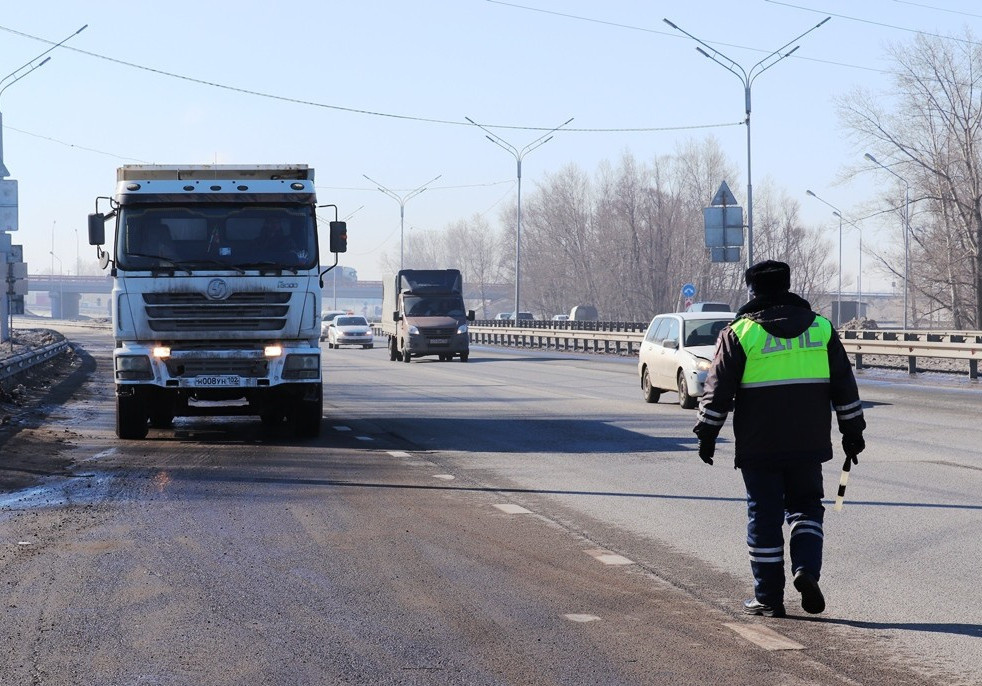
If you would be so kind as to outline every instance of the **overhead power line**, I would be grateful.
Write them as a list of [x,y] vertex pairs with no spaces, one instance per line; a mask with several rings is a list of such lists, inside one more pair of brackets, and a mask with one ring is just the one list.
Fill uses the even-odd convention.
[[[197,84],[262,98],[355,114],[401,120],[444,125],[463,126],[472,126],[468,121],[425,117],[369,110],[318,102],[294,97],[284,96],[192,77],[134,63],[69,46],[62,46],[62,49],[72,51],[119,65]],[[577,128],[563,129],[566,131],[588,133],[632,133],[689,130],[741,126],[742,122],[734,122],[668,126],[627,127],[611,128]],[[550,131],[552,127],[541,127],[499,124],[486,124],[489,128],[534,131]],[[4,26],[0,26],[0,31],[52,45],[52,41]]]

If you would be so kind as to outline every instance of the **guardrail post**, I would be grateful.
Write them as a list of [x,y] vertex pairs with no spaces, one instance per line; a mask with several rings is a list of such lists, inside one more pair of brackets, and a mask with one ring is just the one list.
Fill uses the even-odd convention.
[[916,362],[916,356],[908,356],[908,372],[910,375],[914,375],[917,373]]
[[855,367],[858,371],[859,370],[863,369],[862,358],[863,358],[863,354],[858,352],[855,356],[856,360]]
[[971,380],[977,380],[978,376],[978,359],[969,359],[969,374]]

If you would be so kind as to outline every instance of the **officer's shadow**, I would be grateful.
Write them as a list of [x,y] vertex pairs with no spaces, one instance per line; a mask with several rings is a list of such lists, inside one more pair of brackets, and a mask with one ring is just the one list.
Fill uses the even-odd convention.
[[824,617],[792,616],[788,618],[817,622],[815,623],[833,624],[873,630],[899,630],[938,633],[966,636],[977,638],[982,638],[982,625],[978,624],[958,623],[911,623],[873,622]]

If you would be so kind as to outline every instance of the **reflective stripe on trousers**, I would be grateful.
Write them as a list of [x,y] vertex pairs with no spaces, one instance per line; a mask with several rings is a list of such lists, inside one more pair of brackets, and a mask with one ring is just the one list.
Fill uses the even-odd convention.
[[820,463],[809,463],[776,470],[741,469],[747,490],[748,521],[747,541],[757,600],[765,604],[782,605],[785,583],[784,546],[783,526],[785,522],[790,526],[789,547],[792,574],[802,568],[819,579],[822,565],[824,508],[821,502],[824,494]]

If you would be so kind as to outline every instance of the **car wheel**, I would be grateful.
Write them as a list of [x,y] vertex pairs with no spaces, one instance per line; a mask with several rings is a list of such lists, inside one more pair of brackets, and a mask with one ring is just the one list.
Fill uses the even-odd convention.
[[683,372],[680,370],[677,377],[678,385],[679,404],[682,409],[694,409],[697,404],[697,399],[689,394],[687,386]]
[[647,403],[656,403],[659,401],[661,394],[661,390],[652,387],[647,367],[644,367],[641,376],[641,383],[644,401]]

